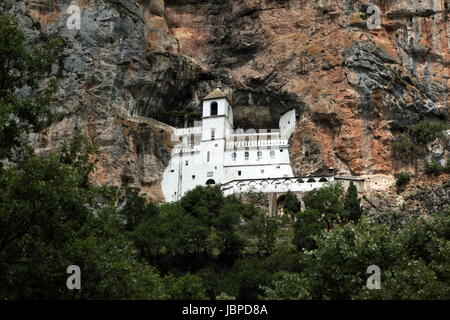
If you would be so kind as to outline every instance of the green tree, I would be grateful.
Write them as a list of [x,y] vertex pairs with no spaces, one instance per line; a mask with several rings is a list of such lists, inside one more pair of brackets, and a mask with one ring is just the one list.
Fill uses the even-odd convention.
[[229,274],[223,281],[224,292],[239,299],[252,300],[257,300],[259,296],[263,293],[261,287],[270,284],[270,274],[266,271],[262,260],[254,257],[237,261],[236,262]]
[[49,106],[56,88],[56,82],[54,78],[49,78],[52,72],[52,65],[58,62],[58,57],[62,51],[62,43],[58,40],[50,40],[39,43],[30,43],[23,32],[19,29],[16,17],[8,12],[6,2],[1,0],[0,5],[0,138],[0,160],[11,159],[19,154],[30,150],[26,150],[28,133],[37,133],[50,125],[53,115]]
[[125,230],[132,231],[136,229],[136,227],[143,223],[151,217],[156,215],[159,213],[157,207],[139,194],[139,189],[130,187],[125,187],[123,196],[124,206],[120,212],[125,219]]
[[400,136],[392,145],[394,154],[402,160],[414,163],[416,174],[418,170],[418,160],[426,154],[426,145],[435,139],[442,136],[442,131],[450,127],[448,123],[425,121],[421,121],[414,125],[407,133]]
[[320,214],[322,220],[326,222],[328,230],[332,230],[331,229],[335,223],[345,221],[344,212],[344,205],[342,199],[343,193],[344,195],[344,190],[341,184],[337,183],[330,186],[323,187],[319,189],[316,189],[306,193],[303,199],[305,204],[306,209],[312,209],[317,210]]
[[185,212],[197,218],[205,225],[212,225],[215,218],[219,215],[220,211],[223,206],[224,202],[224,198],[219,186],[199,186],[194,189],[186,193],[180,201],[180,205]]
[[395,173],[394,175],[396,179],[396,184],[398,192],[402,192],[406,186],[407,186],[411,179],[411,174],[408,172],[398,172],[400,173]]
[[246,231],[250,237],[256,237],[257,245],[257,249],[258,255],[262,257],[271,255],[270,254],[274,251],[278,232],[279,228],[279,223],[277,219],[269,216],[264,213],[260,213],[255,215],[247,222]]
[[284,210],[286,214],[287,214],[294,220],[297,214],[300,210],[301,206],[300,202],[294,193],[290,191],[287,192],[284,205]]
[[315,237],[319,235],[325,229],[327,225],[321,218],[320,212],[315,209],[307,209],[299,214],[298,213],[297,220],[294,225],[294,235],[293,242],[299,252],[304,249],[311,250],[317,248]]
[[263,293],[261,297],[262,299],[271,300],[305,300],[311,298],[307,286],[305,289],[304,283],[305,281],[300,274],[284,272],[280,272],[280,273],[276,275],[269,286],[263,286],[262,289]]
[[362,219],[356,226],[352,223],[334,228],[331,232],[324,232],[317,238],[317,249],[305,252],[304,259],[305,268],[303,275],[306,279],[304,285],[308,287],[308,291],[313,299],[350,299],[365,287],[368,276],[366,272],[367,268],[372,265],[377,265],[383,270],[393,268],[401,262],[401,246],[394,240],[386,227]]
[[154,265],[158,266],[164,273],[172,271],[190,271],[194,272],[208,265],[212,256],[212,251],[213,247],[208,238],[210,232],[210,228],[204,225],[197,219],[191,215],[179,212],[177,204],[167,204],[160,207],[159,214],[152,216],[143,223],[139,225],[131,235],[131,237],[139,250],[141,256]]
[[303,266],[302,261],[303,253],[296,250],[294,246],[293,246],[288,243],[284,243],[277,246],[274,252],[264,260],[264,268],[269,272],[273,274],[283,271],[288,272],[295,272],[299,273],[303,271]]
[[[0,175],[0,247],[0,299],[67,299],[78,298],[85,299],[154,298],[164,298],[161,281],[157,273],[152,267],[138,262],[135,250],[130,242],[120,233],[121,220],[114,205],[114,192],[109,188],[98,188],[85,185],[84,177],[79,175],[79,167],[73,166],[76,161],[63,161],[57,154],[51,153],[43,157],[30,156],[21,162],[3,169]],[[82,271],[82,291],[68,291],[65,285],[67,267],[74,264],[79,265]]]
[[220,252],[219,259],[224,263],[228,265],[233,265],[234,261],[242,256],[246,243],[245,239],[240,228],[240,226],[242,215],[244,209],[241,202],[234,197],[225,198],[225,202],[219,213],[219,216],[214,219],[214,226],[217,231]]
[[174,300],[207,300],[207,296],[201,280],[202,279],[195,275],[189,274],[189,273],[177,278],[171,275],[166,277],[165,280],[169,297],[169,299]]
[[441,136],[442,131],[449,128],[450,126],[448,123],[435,122],[427,121],[421,121],[411,127],[410,134],[413,138],[415,143],[424,146],[435,139]]
[[345,220],[348,221],[352,221],[357,222],[360,218],[362,216],[363,212],[361,205],[360,200],[358,197],[357,189],[355,184],[351,181],[348,189],[345,195],[344,202],[344,210]]

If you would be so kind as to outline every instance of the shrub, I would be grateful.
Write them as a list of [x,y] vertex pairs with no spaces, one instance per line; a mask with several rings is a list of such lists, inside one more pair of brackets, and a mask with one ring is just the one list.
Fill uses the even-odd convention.
[[431,161],[433,162],[426,163],[425,166],[425,173],[429,175],[436,176],[441,174],[445,172],[446,167],[448,167],[448,165],[445,167],[441,165],[436,161]]
[[411,179],[411,174],[408,172],[399,172],[401,173],[397,173],[394,175],[396,179],[396,185],[398,188],[402,188],[406,186],[410,181]]
[[421,121],[415,125],[411,129],[411,135],[415,142],[419,144],[425,145],[437,138],[440,134],[440,132],[450,127],[449,125],[444,123],[425,121]]
[[292,217],[293,218],[300,210],[300,202],[294,193],[290,191],[287,192],[284,207],[285,213]]

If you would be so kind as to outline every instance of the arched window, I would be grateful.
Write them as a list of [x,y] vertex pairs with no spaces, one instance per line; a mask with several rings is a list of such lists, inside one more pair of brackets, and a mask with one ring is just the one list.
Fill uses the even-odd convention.
[[257,153],[257,159],[258,161],[262,159],[262,153],[263,152],[259,151]]
[[235,152],[233,152],[232,155],[232,160],[235,161],[236,161],[237,157],[237,153]]
[[212,102],[211,105],[211,114],[209,115],[214,116],[218,114],[218,106],[217,102]]
[[249,160],[249,152],[245,152],[245,160]]
[[216,129],[215,131],[215,129],[211,129],[211,140],[215,140]]
[[208,151],[207,154],[207,162],[210,162],[210,151]]

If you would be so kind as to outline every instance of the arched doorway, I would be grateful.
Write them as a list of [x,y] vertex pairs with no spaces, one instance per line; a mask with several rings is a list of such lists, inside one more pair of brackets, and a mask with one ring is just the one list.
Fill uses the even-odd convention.
[[286,195],[281,195],[277,200],[277,215],[283,216],[284,214],[284,208],[286,197]]
[[216,180],[210,179],[208,181],[207,179],[206,185],[215,185],[216,184],[215,181]]

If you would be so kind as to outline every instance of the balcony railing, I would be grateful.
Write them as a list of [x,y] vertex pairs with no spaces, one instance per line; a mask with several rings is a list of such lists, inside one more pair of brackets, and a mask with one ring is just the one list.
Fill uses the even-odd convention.
[[229,149],[239,148],[254,147],[275,146],[287,146],[288,144],[288,140],[284,139],[279,139],[275,140],[255,140],[241,141],[227,142],[226,146],[228,150]]
[[177,136],[181,136],[195,134],[201,134],[202,132],[202,127],[193,127],[191,128],[184,128],[176,129],[174,132],[175,135]]
[[200,145],[187,146],[179,145],[178,145],[173,148],[172,153],[177,154],[181,152],[181,151],[184,153],[195,152],[200,151]]

